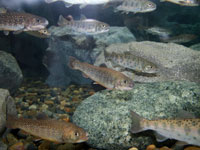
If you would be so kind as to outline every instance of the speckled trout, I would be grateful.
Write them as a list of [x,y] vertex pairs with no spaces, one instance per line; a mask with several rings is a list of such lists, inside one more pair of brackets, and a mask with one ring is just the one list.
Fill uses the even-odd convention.
[[103,22],[97,21],[99,20],[92,19],[88,19],[84,16],[82,14],[81,20],[74,20],[72,16],[69,15],[67,18],[68,18],[68,20],[66,19],[62,16],[59,17],[58,25],[60,26],[64,26],[71,30],[72,32],[72,34],[81,34],[92,35],[101,33],[108,32],[110,27],[109,25]]
[[118,65],[127,68],[132,69],[139,72],[150,73],[156,73],[158,70],[157,66],[151,62],[141,57],[133,55],[129,52],[124,52],[123,54],[115,53],[116,52],[109,53],[105,51],[104,52],[105,59],[106,61],[110,61],[114,64],[112,65]]
[[50,119],[37,120],[22,118],[17,118],[10,115],[8,115],[7,120],[6,126],[9,128],[13,128],[14,129],[18,128],[24,131],[29,134],[33,135],[42,139],[43,139],[58,143],[78,143],[83,142],[88,140],[88,133],[86,132],[81,128],[72,123]]
[[133,12],[134,13],[143,13],[150,12],[156,10],[156,4],[148,0],[124,0],[122,4],[117,7],[116,7],[115,11],[121,11],[125,13]]
[[185,142],[189,144],[200,146],[200,118],[188,119],[166,119],[152,120],[148,120],[143,118],[134,112],[131,111],[132,118],[133,122],[131,131],[134,133],[136,133],[147,130],[152,130],[156,131],[157,135],[157,140],[159,141],[163,141],[167,139],[167,138],[171,139],[175,139],[179,141]]
[[197,0],[160,0],[160,2],[165,2],[166,1],[180,5],[185,6],[199,6],[200,2]]
[[132,89],[134,84],[133,85],[133,80],[132,80],[123,74],[117,71],[104,67],[99,67],[83,62],[81,62],[73,57],[70,57],[69,63],[69,67],[76,70],[83,72],[84,77],[87,77],[93,80],[97,83],[109,89],[113,89],[128,90]]
[[17,34],[18,33],[20,33],[24,31],[35,31],[43,29],[48,25],[48,21],[45,18],[34,15],[28,13],[20,12],[6,12],[4,13],[0,13],[0,30],[4,31],[4,32],[7,36],[9,33],[9,31],[13,31]]

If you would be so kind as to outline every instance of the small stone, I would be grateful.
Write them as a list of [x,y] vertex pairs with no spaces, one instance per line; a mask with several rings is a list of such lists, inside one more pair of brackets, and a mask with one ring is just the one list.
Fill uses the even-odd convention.
[[9,133],[9,135],[8,133],[6,137],[9,144],[10,145],[12,145],[18,142],[17,138],[15,138],[13,134]]
[[49,109],[48,108],[49,106],[45,104],[43,104],[41,108],[43,110]]
[[45,104],[49,105],[53,105],[55,103],[53,101],[49,100],[48,100],[44,102]]
[[9,146],[9,150],[24,150],[24,144],[21,142],[17,142],[19,143],[16,143],[10,147]]
[[37,106],[34,104],[30,106],[29,109],[37,109]]
[[31,143],[29,144],[28,145],[26,149],[29,150],[38,150],[37,146],[35,144]]
[[77,90],[72,91],[75,93],[73,94],[79,94],[81,93]]
[[7,145],[0,141],[0,150],[7,150]]

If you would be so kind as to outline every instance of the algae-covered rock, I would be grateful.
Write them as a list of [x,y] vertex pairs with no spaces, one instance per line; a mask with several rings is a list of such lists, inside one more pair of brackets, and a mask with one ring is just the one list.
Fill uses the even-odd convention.
[[11,93],[15,91],[20,85],[23,79],[23,76],[21,71],[16,60],[15,59],[12,55],[6,52],[2,51],[0,51],[0,88],[2,88],[9,89],[9,90]]
[[77,108],[73,116],[73,122],[79,126],[85,129],[89,134],[89,139],[88,144],[94,147],[112,150],[124,150],[134,146],[144,150],[147,145],[155,143],[154,136],[152,132],[146,131],[142,133],[136,134],[131,134],[130,130],[132,119],[131,121],[130,110],[131,110],[148,119],[163,118],[175,118],[178,112],[184,110],[193,113],[196,117],[200,117],[200,85],[191,82],[183,81],[176,81],[174,82],[159,82],[155,83],[135,84],[134,90],[126,91],[117,91],[119,90],[112,91],[106,90],[99,92],[83,101],[81,105]]
[[[117,53],[121,53],[128,52],[132,55],[140,57],[149,61],[155,64],[158,68],[158,72],[154,76],[142,75],[138,75],[133,72],[129,70],[122,72],[131,78],[135,81],[142,82],[168,81],[179,80],[185,80],[200,83],[200,53],[199,51],[195,51],[191,49],[184,46],[172,43],[164,43],[145,41],[143,42],[134,42],[119,44],[113,44],[106,48],[106,52],[110,53],[114,52]],[[119,70],[122,68],[118,67],[113,67],[111,62],[109,61],[105,61],[104,52],[102,52],[97,58],[95,64],[96,65],[98,66],[102,64],[106,64],[107,67],[110,68],[117,70]]]

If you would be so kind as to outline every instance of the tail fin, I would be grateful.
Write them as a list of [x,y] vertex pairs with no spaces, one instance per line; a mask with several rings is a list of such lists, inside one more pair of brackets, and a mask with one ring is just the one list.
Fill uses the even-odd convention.
[[77,69],[75,67],[75,63],[79,62],[80,61],[75,58],[71,56],[69,56],[69,61],[68,66],[72,69]]
[[17,119],[14,115],[8,114],[7,115],[6,126],[7,128],[11,128],[14,129],[18,127],[16,125]]
[[132,118],[132,124],[131,131],[132,133],[136,133],[140,132],[144,130],[141,125],[141,121],[144,120],[145,120],[145,119],[139,116],[139,115],[132,111],[130,111]]
[[69,21],[66,19],[61,15],[60,15],[57,23],[59,26],[63,26]]

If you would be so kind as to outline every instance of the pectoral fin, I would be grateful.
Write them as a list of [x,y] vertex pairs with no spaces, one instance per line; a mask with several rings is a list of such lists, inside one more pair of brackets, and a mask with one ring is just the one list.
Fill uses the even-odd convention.
[[156,132],[155,135],[158,142],[162,142],[166,140],[168,139],[162,135],[160,135],[160,134]]

